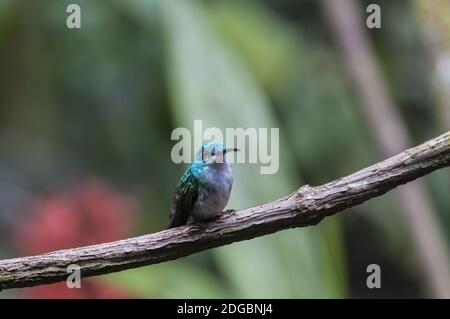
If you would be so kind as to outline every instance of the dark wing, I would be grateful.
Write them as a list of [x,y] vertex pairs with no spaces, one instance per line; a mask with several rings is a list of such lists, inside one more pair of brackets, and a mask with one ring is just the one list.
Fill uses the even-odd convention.
[[188,168],[184,174],[180,182],[177,186],[174,192],[172,200],[172,206],[171,211],[169,217],[169,223],[167,229],[176,227],[181,226],[186,224],[191,214],[193,207],[198,195],[198,181]]

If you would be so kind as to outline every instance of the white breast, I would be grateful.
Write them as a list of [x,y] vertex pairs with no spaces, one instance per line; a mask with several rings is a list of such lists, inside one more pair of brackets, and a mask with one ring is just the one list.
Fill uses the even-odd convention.
[[225,163],[221,164],[218,164],[208,167],[207,180],[208,187],[200,188],[198,198],[194,205],[192,216],[194,220],[203,220],[217,217],[224,209],[228,202],[230,196],[233,180],[231,169],[229,163]]

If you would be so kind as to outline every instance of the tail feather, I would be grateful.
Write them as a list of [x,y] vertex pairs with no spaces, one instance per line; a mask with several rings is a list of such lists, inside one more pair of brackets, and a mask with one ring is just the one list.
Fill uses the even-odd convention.
[[183,212],[177,211],[172,213],[171,213],[169,218],[169,222],[166,228],[167,229],[173,228],[181,226],[186,225],[187,222],[189,218],[189,212]]

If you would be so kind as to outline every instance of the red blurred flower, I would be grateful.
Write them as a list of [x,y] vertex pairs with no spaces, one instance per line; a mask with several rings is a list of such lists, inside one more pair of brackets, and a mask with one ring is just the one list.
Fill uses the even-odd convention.
[[[27,255],[33,255],[60,249],[70,248],[117,240],[126,237],[136,223],[135,202],[132,198],[119,193],[103,183],[94,180],[71,187],[68,190],[37,198],[30,203],[29,211],[17,228],[14,235],[14,242],[21,253]],[[36,298],[123,298],[128,295],[117,288],[93,278],[82,280],[82,289],[68,289],[65,283],[60,283],[36,287],[23,290],[25,296]]]

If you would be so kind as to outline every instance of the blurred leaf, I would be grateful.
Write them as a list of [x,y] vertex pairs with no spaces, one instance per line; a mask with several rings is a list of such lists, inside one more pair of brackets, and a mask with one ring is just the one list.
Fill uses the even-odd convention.
[[254,73],[255,78],[259,80],[267,89],[273,92],[283,91],[285,87],[296,73],[298,64],[303,62],[299,45],[300,38],[298,33],[288,26],[287,22],[266,9],[260,1],[215,1],[210,4],[210,17],[226,40],[234,45],[240,52],[243,60]]
[[[192,129],[194,119],[202,119],[205,127],[219,127],[223,132],[226,127],[261,128],[280,127],[269,101],[265,95],[257,85],[252,74],[233,49],[226,42],[219,39],[209,23],[206,13],[198,1],[160,1],[161,11],[167,35],[167,63],[169,87],[173,101],[173,109],[178,125]],[[315,248],[324,245],[324,239],[316,227],[312,229],[294,230],[234,244],[214,251],[218,266],[237,291],[237,297],[309,297],[342,296],[342,287],[334,289],[339,286],[335,267],[319,267],[324,264],[332,265],[328,251]],[[230,206],[239,208],[260,203],[288,193],[294,190],[301,182],[296,177],[292,154],[286,144],[284,134],[280,131],[280,171],[273,175],[260,175],[256,164],[233,165],[235,179]],[[329,276],[322,273],[330,270]]]
[[171,262],[139,268],[118,273],[101,277],[99,278],[115,283],[140,298],[227,298],[231,297],[225,286],[213,275],[185,261]]

